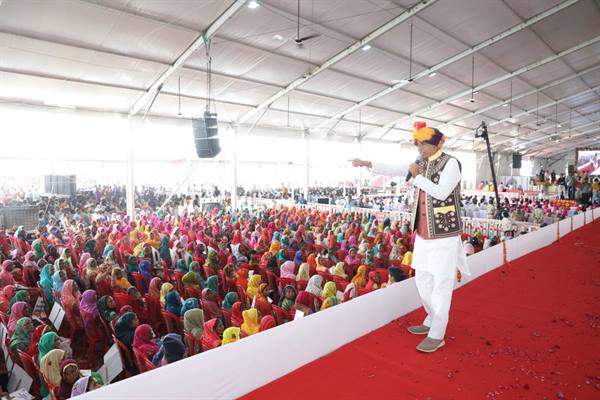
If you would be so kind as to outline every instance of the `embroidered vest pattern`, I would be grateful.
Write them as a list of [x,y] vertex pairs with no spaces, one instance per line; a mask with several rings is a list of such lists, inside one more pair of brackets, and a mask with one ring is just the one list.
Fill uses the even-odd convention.
[[[438,200],[426,193],[426,212],[428,237],[431,239],[436,239],[456,236],[462,234],[462,222],[460,216],[460,182],[445,200]],[[427,168],[422,162],[419,166],[419,173],[436,184],[438,185],[441,173],[447,163],[452,157],[443,152],[438,159],[428,162]],[[417,222],[418,200],[413,208],[411,226],[413,231],[417,228]],[[418,199],[420,189],[415,188],[415,198]]]

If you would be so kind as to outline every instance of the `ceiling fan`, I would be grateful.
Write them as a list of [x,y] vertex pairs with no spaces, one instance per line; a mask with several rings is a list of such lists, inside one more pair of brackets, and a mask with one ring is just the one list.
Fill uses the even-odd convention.
[[297,3],[297,35],[295,40],[294,40],[296,44],[299,48],[303,48],[304,41],[319,37],[320,36],[319,34],[315,34],[309,35],[302,37],[300,37],[300,0],[298,0]]

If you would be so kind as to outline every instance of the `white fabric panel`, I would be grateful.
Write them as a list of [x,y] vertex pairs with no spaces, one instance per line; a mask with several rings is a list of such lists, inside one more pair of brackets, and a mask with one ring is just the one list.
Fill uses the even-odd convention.
[[[569,218],[567,218],[560,221],[560,236],[562,237],[571,232],[571,222]],[[553,224],[552,224],[554,227],[556,229],[555,225]]]
[[[335,350],[343,345],[364,335],[419,307],[420,303],[414,280],[410,279],[332,308],[244,339],[240,341],[131,378],[81,396],[81,400],[115,398],[144,399],[188,398],[193,394],[194,399],[227,399],[236,398],[276,379],[306,364]],[[196,382],[202,380],[203,393],[183,382]],[[232,367],[244,374],[235,374],[236,379],[232,379]],[[315,332],[335,332],[335,335],[320,335]],[[131,391],[132,385],[136,385],[139,390]],[[384,303],[394,307],[381,307]],[[290,340],[290,338],[302,338],[302,340]]]
[[578,229],[584,225],[584,215],[585,214],[581,213],[576,215],[573,217],[573,225],[574,229]]

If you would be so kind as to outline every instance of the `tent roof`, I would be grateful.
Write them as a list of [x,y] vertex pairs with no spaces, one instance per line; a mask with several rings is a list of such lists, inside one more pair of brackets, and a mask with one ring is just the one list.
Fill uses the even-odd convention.
[[[595,145],[600,133],[600,2],[596,0],[502,0],[486,1],[464,0],[327,0],[300,0],[300,36],[319,35],[296,46],[298,0],[259,0],[260,7],[241,6],[218,27],[210,42],[213,106],[222,121],[257,123],[258,125],[312,129],[335,135],[362,136],[396,142],[409,140],[413,120],[422,119],[444,131],[450,137],[446,144],[465,150],[482,149],[482,144],[472,133],[482,120],[488,124],[494,149],[545,157],[581,146]],[[41,104],[126,113],[190,45],[236,2],[231,0],[52,0],[0,0],[0,101]],[[167,77],[151,112],[156,115],[189,117],[203,113],[207,96],[206,46],[201,46]],[[402,15],[408,16],[392,28],[369,41],[370,49],[346,50],[383,25]],[[500,40],[493,39],[513,28],[513,32]],[[340,52],[344,56],[328,65]],[[413,44],[410,50],[411,23]]]

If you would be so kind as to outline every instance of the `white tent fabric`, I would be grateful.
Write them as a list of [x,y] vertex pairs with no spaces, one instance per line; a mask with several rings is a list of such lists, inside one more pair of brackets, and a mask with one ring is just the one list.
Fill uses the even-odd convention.
[[[395,142],[408,141],[413,119],[422,119],[453,137],[453,148],[465,150],[481,149],[481,142],[473,138],[473,131],[483,120],[489,124],[495,151],[524,151],[528,155],[544,157],[594,143],[600,129],[600,6],[597,0],[493,1],[455,0],[429,0],[424,3],[413,0],[260,0],[257,7],[240,6],[217,30],[210,43],[212,61],[214,106],[222,122],[237,122],[265,100],[310,73],[391,20],[419,7],[419,11],[357,51],[346,52],[342,59],[279,98],[245,122],[267,127],[306,129],[337,136],[363,136]],[[236,2],[229,0],[179,0],[167,1],[139,0],[1,0],[0,5],[0,101],[125,113],[205,29]],[[185,119],[203,112],[207,96],[205,47],[200,48],[166,80],[151,113],[176,118],[179,112],[178,84],[181,79],[181,112]],[[319,35],[296,45],[298,8],[300,3],[300,36]],[[413,42],[410,49],[411,25]]]

